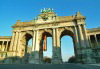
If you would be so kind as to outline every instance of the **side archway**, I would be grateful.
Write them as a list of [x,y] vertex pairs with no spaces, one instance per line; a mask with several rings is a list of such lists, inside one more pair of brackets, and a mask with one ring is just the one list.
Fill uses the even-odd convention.
[[[52,58],[52,34],[47,31],[43,31],[45,32],[42,32],[41,36],[40,45],[40,60],[44,63],[48,63],[43,61],[45,60],[43,59],[48,58]],[[44,43],[45,39],[44,38],[46,35],[46,50],[44,50]]]
[[[28,63],[29,62],[29,58],[31,51],[32,43],[33,39],[32,36],[33,38],[32,34],[26,33],[22,36],[21,40],[20,45],[21,43],[20,48],[20,56],[24,57],[23,58],[22,61],[23,59],[23,63]],[[32,42],[29,43],[30,40]],[[28,45],[30,44],[31,46]]]

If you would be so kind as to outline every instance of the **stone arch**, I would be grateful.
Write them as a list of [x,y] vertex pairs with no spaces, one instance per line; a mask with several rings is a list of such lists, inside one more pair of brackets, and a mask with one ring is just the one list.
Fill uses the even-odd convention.
[[26,33],[22,36],[21,41],[22,46],[26,46],[28,41],[30,40],[28,39],[30,39],[34,36],[30,35],[32,34]]
[[40,41],[43,37],[43,34],[46,33],[48,33],[50,37],[51,35],[52,37],[52,29],[41,29],[43,30],[39,30],[39,39]]
[[23,31],[25,32],[20,32],[22,33],[21,38],[27,34],[31,34],[29,35],[33,36],[33,31]]
[[[73,43],[74,53],[76,57],[77,53],[75,44],[75,40],[74,33],[72,29],[67,29],[63,28],[60,32],[60,36],[59,34],[60,40],[61,40],[62,37],[67,35],[71,37],[73,41],[72,40]],[[60,42],[60,43],[61,43],[62,42]],[[61,44],[60,45],[61,47]]]
[[60,38],[66,35],[71,36],[73,39],[74,37],[74,33],[72,31],[65,29],[63,30],[62,30],[60,34]]
[[[47,37],[52,37],[52,36],[49,32],[45,31],[41,33],[41,35],[40,46],[44,44],[42,44],[43,42],[43,38],[45,34]],[[40,49],[41,49],[41,48],[40,47]]]
[[47,37],[52,37],[52,33],[51,35],[50,31],[44,30],[41,32],[41,35],[39,43],[39,48],[40,50],[39,51],[40,55],[39,53],[40,57],[40,59],[43,63],[43,38],[45,34]]
[[73,36],[74,38],[74,34],[73,29],[72,27],[65,27],[63,28],[58,28],[59,32],[59,37],[63,36],[62,35],[62,33],[65,33],[63,32],[69,33],[65,35]]
[[40,51],[42,49],[41,46],[42,44],[43,46],[42,42],[43,44],[43,38],[45,34],[47,37],[52,37],[52,36],[49,32],[45,31],[41,33],[41,37],[40,41],[39,45],[40,43]]
[[20,45],[20,56],[24,57],[23,58],[23,62],[26,63],[28,63],[29,59],[29,55],[28,57],[26,56],[30,54],[28,52],[28,48],[27,44],[28,46],[28,41],[33,37],[32,34],[26,32],[24,33],[23,34],[21,38]]

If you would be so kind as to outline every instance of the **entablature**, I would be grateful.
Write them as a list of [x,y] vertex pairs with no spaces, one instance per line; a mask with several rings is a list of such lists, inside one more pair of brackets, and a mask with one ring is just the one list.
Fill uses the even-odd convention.
[[90,29],[87,29],[87,34],[90,35],[100,34],[100,28],[94,28]]
[[11,36],[0,36],[0,41],[11,41]]

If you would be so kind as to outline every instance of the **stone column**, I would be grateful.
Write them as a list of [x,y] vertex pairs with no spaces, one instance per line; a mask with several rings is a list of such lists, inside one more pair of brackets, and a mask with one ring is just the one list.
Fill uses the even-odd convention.
[[4,52],[6,49],[6,41],[4,41],[3,50]]
[[13,51],[17,51],[17,50],[18,38],[19,32],[16,32],[15,43],[14,44],[15,48],[14,46],[15,50]]
[[32,40],[32,53],[35,49],[35,42],[36,38],[35,40],[36,35],[35,32],[37,31],[34,31],[34,34]]
[[56,41],[57,47],[61,48],[59,47],[61,47],[60,44],[60,36],[59,35],[58,28],[56,28]]
[[55,32],[56,32],[54,27],[53,29],[53,47],[56,47],[56,36]]
[[61,64],[62,63],[61,54],[60,39],[61,38],[57,35],[59,35],[58,30],[58,29],[53,28],[53,50],[52,63],[55,64]]
[[84,34],[83,32],[85,43],[86,43],[86,47],[89,48],[90,48],[90,47],[87,35],[86,29],[85,25],[81,25],[83,26],[83,28]]
[[36,59],[34,59],[35,55],[35,49],[36,45],[35,47],[36,39],[36,31],[34,31],[32,39],[32,47],[31,54],[29,58],[29,63],[34,63],[35,64],[34,60]]
[[76,48],[80,48],[79,40],[78,35],[77,29],[75,25],[74,27],[74,35]]
[[34,46],[34,50],[32,47],[32,53],[33,59],[30,59],[32,60],[28,62],[34,64],[39,64],[40,63],[39,56],[39,35],[38,37],[39,34],[37,29],[34,33],[35,35],[34,34],[35,39],[34,43],[35,41]]
[[80,58],[81,51],[80,48],[80,43],[78,35],[77,26],[74,26],[74,40],[75,44],[76,48],[75,46],[76,50],[76,55],[75,53],[77,60],[77,62],[80,62],[81,59]]
[[0,43],[0,52],[2,48],[2,41],[0,41],[1,45]]
[[81,25],[78,25],[78,29],[79,33],[78,32],[79,36],[80,46],[80,55],[79,53],[80,61],[81,63],[85,63],[86,61],[86,57],[84,57],[86,54],[86,46],[83,34],[82,30],[83,32],[83,30]]
[[7,41],[6,47],[5,51],[7,51],[9,41]]
[[95,36],[96,45],[99,46],[96,35],[95,33],[94,38]]
[[90,45],[91,49],[92,48],[91,39],[90,38],[90,34],[88,37]]
[[20,54],[21,50],[21,32],[19,32],[17,44],[17,56],[21,56],[21,52]]
[[36,47],[35,46],[35,51],[39,51],[39,35],[38,37],[39,34],[37,29],[36,32],[36,38],[35,36],[36,41],[35,45]]
[[53,49],[52,53],[53,51],[52,58],[52,63],[56,63],[57,62],[56,55],[57,57],[56,50],[56,40],[55,36],[56,38],[55,33],[55,28],[53,28],[53,45],[52,49],[53,47],[52,51]]
[[57,52],[56,51],[58,58],[58,63],[62,63],[62,59],[61,52],[61,48],[60,41],[61,43],[60,39],[60,35],[57,27],[56,29],[56,40]]
[[[92,50],[91,48],[90,50],[90,46],[88,40],[86,31],[85,26],[86,25],[79,25],[79,28],[81,32],[81,36],[82,40],[81,38],[82,51],[82,61],[85,63],[93,63],[94,61],[94,59],[93,59],[91,54],[93,53]],[[83,26],[83,27],[82,28],[82,26]],[[82,43],[82,41],[83,41],[83,42]]]
[[17,56],[17,48],[18,44],[17,46],[18,42],[18,37],[19,33],[17,31],[16,33],[14,43],[13,49],[14,53],[13,56]]
[[8,50],[13,51],[14,42],[15,38],[15,32],[13,32],[12,39],[11,40],[10,49]]
[[87,49],[87,63],[96,63],[96,62],[95,58],[93,58],[95,54],[94,50],[93,52],[92,50],[93,46],[92,48],[91,38],[90,40],[90,35],[88,35],[89,43],[90,43],[90,47],[91,48]]
[[2,51],[4,51],[4,41],[2,41],[2,45],[1,48],[2,46]]
[[81,46],[81,48],[85,48],[84,39],[82,31],[82,27],[79,25],[78,24],[79,35]]

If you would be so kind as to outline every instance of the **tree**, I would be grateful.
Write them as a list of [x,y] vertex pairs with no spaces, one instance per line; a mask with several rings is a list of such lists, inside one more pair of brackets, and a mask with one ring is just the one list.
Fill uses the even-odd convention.
[[68,63],[76,63],[76,58],[77,57],[73,56],[68,59]]
[[51,63],[51,58],[49,57],[44,57],[43,59],[44,63]]

